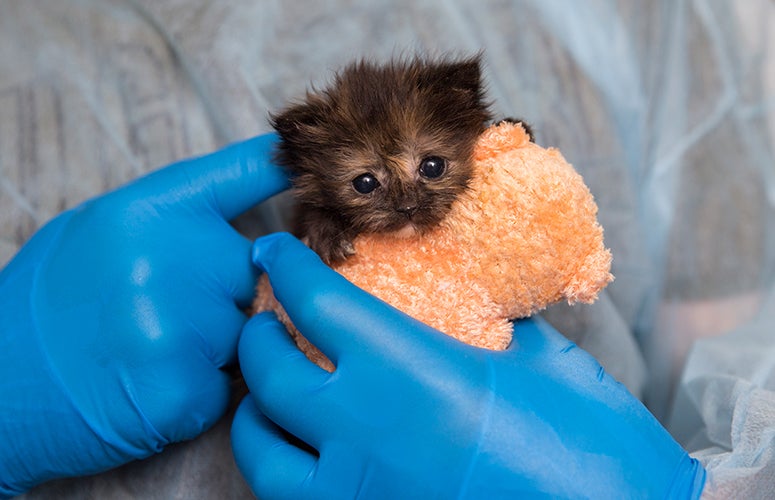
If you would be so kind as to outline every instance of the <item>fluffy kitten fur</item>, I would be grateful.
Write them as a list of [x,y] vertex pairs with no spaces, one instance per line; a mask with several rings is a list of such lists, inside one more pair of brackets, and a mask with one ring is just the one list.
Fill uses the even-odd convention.
[[308,92],[305,100],[272,116],[271,120],[281,139],[276,158],[277,162],[291,172],[298,204],[297,233],[329,264],[353,254],[352,240],[361,232],[392,232],[408,235],[430,228],[441,221],[458,195],[467,188],[472,174],[472,155],[475,142],[491,118],[481,79],[480,56],[456,60],[400,59],[381,65],[366,61],[355,62],[337,74],[332,84],[324,90]]

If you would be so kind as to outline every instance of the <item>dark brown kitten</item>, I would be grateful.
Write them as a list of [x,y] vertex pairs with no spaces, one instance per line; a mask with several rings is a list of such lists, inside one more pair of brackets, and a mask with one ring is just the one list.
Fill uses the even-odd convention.
[[293,174],[295,194],[300,206],[297,232],[329,264],[353,254],[352,240],[362,232],[392,232],[410,234],[428,229],[441,221],[458,195],[467,188],[472,174],[472,155],[475,142],[491,118],[481,79],[480,56],[459,60],[398,59],[383,65],[362,61],[349,66],[337,74],[332,85],[321,91],[308,92],[304,102],[293,105],[272,117],[272,124],[281,138],[276,160]]

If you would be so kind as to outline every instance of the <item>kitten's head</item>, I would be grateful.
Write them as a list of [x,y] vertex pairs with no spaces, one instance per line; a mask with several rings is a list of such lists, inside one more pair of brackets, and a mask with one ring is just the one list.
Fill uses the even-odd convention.
[[410,229],[423,231],[441,221],[458,195],[467,187],[472,174],[472,155],[475,142],[491,117],[481,81],[480,57],[470,59],[431,61],[416,59],[395,61],[382,66],[367,62],[354,63],[338,74],[333,84],[325,90],[308,93],[306,100],[272,117],[272,122],[281,139],[276,160],[293,173],[297,197],[303,205],[329,211],[359,232],[378,232]]

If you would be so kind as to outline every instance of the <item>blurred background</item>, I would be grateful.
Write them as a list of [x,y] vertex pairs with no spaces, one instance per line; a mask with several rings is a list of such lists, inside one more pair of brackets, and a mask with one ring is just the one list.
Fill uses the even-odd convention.
[[[775,4],[766,0],[669,0],[627,1],[495,0],[307,1],[251,0],[0,0],[0,265],[8,261],[38,227],[60,211],[175,160],[208,152],[227,143],[269,131],[267,115],[315,84],[327,83],[338,68],[357,58],[385,59],[404,54],[469,54],[483,50],[489,93],[497,116],[520,116],[533,126],[539,145],[557,147],[585,178],[597,200],[616,279],[594,306],[552,306],[545,317],[593,354],[655,413],[675,437],[712,471],[714,492],[754,498],[754,485],[775,480],[775,303],[772,296],[775,259],[775,163],[773,159],[775,104]],[[47,484],[26,495],[30,498],[247,498],[251,496],[232,462],[227,419],[196,441],[173,446],[159,456],[102,475]],[[239,218],[234,224],[250,237],[281,228],[288,201],[279,197]]]

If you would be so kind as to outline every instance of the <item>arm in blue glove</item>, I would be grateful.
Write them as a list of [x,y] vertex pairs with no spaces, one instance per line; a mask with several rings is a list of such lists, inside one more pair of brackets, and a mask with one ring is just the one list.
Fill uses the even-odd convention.
[[257,273],[250,260],[250,242],[233,230],[226,221],[287,186],[287,177],[269,163],[275,137],[265,136],[231,146],[211,155],[178,163],[59,215],[36,233],[0,273],[0,497],[20,493],[47,479],[98,472],[159,451],[168,443],[192,438],[211,426],[226,410],[229,394],[229,378],[220,368],[236,359],[237,340],[246,319],[240,308],[251,302]]
[[538,496],[570,498],[697,498],[702,490],[705,470],[681,448],[638,400],[607,374],[593,358],[538,319],[516,323],[514,346],[498,353],[464,345],[413,320],[347,282],[291,236],[280,234],[257,240],[253,259],[266,271],[277,296],[300,331],[332,360],[337,368],[331,375],[305,359],[273,316],[265,313],[250,320],[238,345],[241,366],[251,392],[240,405],[232,427],[233,450],[239,467],[260,498],[515,498]]

